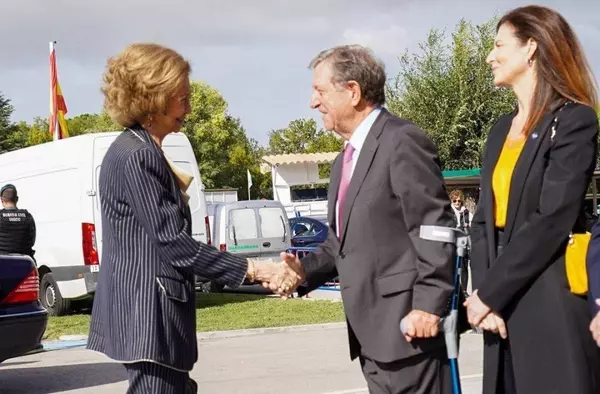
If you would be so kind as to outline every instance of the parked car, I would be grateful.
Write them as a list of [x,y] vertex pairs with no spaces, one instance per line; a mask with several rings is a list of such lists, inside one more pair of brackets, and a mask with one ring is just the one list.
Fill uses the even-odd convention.
[[[34,249],[41,282],[40,294],[43,305],[51,315],[62,315],[70,313],[74,301],[92,300],[101,265],[102,247],[102,226],[98,183],[102,162],[108,148],[120,134],[119,132],[85,134],[0,154],[0,186],[11,182],[19,191],[19,204],[30,212],[36,220],[37,237]],[[189,204],[192,214],[192,236],[199,241],[209,243],[208,220],[202,182],[191,144],[183,133],[169,134],[162,143],[165,154],[177,167],[195,177],[186,193],[190,196]]]
[[15,255],[0,255],[0,339],[0,363],[10,358],[18,357],[41,346],[41,339],[46,329],[48,318],[48,311],[41,305],[39,297],[39,276],[34,260],[27,256]]
[[[280,202],[269,200],[248,200],[208,205],[209,222],[214,246],[222,250],[248,258],[280,260],[280,253],[286,251],[291,245],[291,232],[285,209]],[[212,292],[218,292],[224,290],[224,285],[215,281],[209,281],[205,278],[197,277],[197,283],[204,288],[208,288]]]
[[325,219],[321,220],[309,217],[297,217],[289,219],[292,233],[292,238],[291,242],[293,247],[311,247],[316,246],[325,241],[327,238],[329,228]]

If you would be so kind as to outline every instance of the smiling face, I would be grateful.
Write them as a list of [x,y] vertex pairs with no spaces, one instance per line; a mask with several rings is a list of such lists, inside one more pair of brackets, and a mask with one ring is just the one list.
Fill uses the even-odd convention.
[[515,34],[515,30],[510,24],[504,23],[498,30],[495,40],[493,49],[488,56],[486,61],[491,67],[494,78],[494,82],[495,86],[513,87],[523,76],[531,71],[533,67],[528,62],[532,58],[536,48],[536,43],[531,39],[524,45]]
[[357,94],[356,83],[346,84],[348,86],[342,86],[333,82],[333,70],[330,62],[324,61],[315,67],[313,73],[313,88],[310,103],[310,107],[321,112],[325,129],[329,131],[335,131],[343,137],[353,129],[349,125],[352,121],[355,111],[355,106],[361,96]]
[[190,103],[191,88],[188,78],[184,78],[174,95],[167,102],[166,110],[162,113],[157,114],[152,117],[152,133],[163,137],[170,133],[180,131],[187,115],[191,112]]

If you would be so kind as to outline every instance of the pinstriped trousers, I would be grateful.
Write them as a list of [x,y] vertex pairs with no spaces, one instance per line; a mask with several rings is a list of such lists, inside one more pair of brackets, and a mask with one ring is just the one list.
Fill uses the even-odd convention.
[[138,363],[124,364],[128,374],[129,382],[129,388],[126,393],[129,394],[196,394],[198,388],[196,382],[189,377],[189,373],[179,371],[151,362],[136,362]]

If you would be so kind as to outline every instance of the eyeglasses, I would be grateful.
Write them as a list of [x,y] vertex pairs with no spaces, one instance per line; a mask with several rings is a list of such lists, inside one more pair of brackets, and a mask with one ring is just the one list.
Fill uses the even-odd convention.
[[456,199],[454,200],[451,201],[455,203],[457,202],[461,202],[461,200],[459,199]]

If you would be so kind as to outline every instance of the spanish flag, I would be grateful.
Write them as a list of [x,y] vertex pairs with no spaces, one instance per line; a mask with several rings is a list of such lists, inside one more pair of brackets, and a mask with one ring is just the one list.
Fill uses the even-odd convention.
[[67,112],[66,104],[58,80],[56,64],[56,60],[55,47],[56,41],[50,42],[50,106],[49,127],[49,131],[55,141],[56,140],[69,137],[65,116]]

